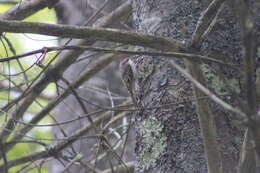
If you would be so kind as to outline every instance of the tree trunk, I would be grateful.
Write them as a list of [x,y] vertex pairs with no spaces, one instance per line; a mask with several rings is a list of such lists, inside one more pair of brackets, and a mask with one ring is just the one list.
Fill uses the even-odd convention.
[[[200,100],[204,100],[205,108],[209,110],[208,114],[213,114],[215,119],[210,120],[210,115],[207,118],[211,121],[212,128],[216,127],[217,138],[215,139],[218,144],[216,151],[219,151],[221,160],[216,165],[221,172],[222,167],[224,173],[236,173],[238,164],[243,132],[239,127],[234,125],[233,121],[238,120],[237,115],[230,113],[217,104],[210,101],[206,98],[199,98],[193,94],[191,82],[183,76],[177,69],[172,66],[171,59],[163,57],[136,56],[131,59],[135,73],[133,83],[132,95],[141,109],[136,116],[136,128],[137,138],[136,147],[137,163],[135,172],[140,173],[144,172],[151,173],[207,173],[207,163],[204,150],[203,140],[201,136],[198,114],[202,110],[198,110],[198,104],[201,104]],[[174,62],[184,68],[186,66],[191,73],[195,75],[194,69],[203,73],[202,80],[207,82],[206,87],[209,87],[211,91],[227,102],[244,110],[242,106],[245,99],[245,92],[242,63],[243,62],[242,39],[241,28],[235,12],[233,1],[224,2],[213,26],[201,44],[192,46],[197,49],[195,53],[205,55],[223,61],[228,64],[233,64],[240,68],[231,68],[227,65],[209,64],[202,64],[191,62],[186,63],[178,59],[174,59]],[[176,39],[189,46],[194,31],[195,31],[198,20],[203,11],[208,7],[211,2],[204,0],[200,1],[188,0],[184,1],[172,0],[133,0],[133,12],[136,31],[156,35],[168,37]],[[259,13],[257,13],[256,1],[253,0],[250,8],[255,16],[256,28],[259,36]],[[205,133],[201,135],[205,138]],[[210,150],[210,145],[206,150]],[[215,133],[213,129],[213,137]]]

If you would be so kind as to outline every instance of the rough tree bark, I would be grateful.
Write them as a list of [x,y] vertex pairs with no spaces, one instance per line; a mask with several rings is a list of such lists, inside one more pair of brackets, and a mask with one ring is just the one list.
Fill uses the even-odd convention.
[[[231,173],[236,173],[238,164],[243,131],[233,123],[237,118],[237,116],[226,111],[220,106],[208,100],[207,98],[196,98],[192,90],[192,86],[190,82],[172,66],[171,60],[163,57],[137,56],[131,58],[133,75],[132,86],[133,97],[141,109],[136,115],[136,124],[137,140],[136,145],[137,163],[135,172],[140,173],[144,172],[151,173],[207,173],[207,166],[200,129],[199,121],[195,106],[202,103],[207,104],[203,107],[209,111],[207,117],[213,126],[216,124],[218,148],[222,160],[215,164],[220,172]],[[209,56],[235,65],[240,68],[231,68],[227,66],[212,64],[202,65],[191,62],[186,64],[191,72],[195,69],[199,71],[203,72],[203,77],[211,91],[227,102],[246,111],[242,106],[245,102],[245,85],[243,67],[243,39],[239,22],[239,18],[237,18],[235,1],[226,1],[219,12],[215,22],[202,44],[192,46],[197,53]],[[188,0],[183,1],[173,0],[133,0],[133,12],[136,31],[178,39],[189,46],[199,18],[202,13],[208,6],[212,2],[205,0],[200,1]],[[254,18],[256,35],[259,41],[259,7],[256,1],[250,1],[250,9]],[[174,60],[174,62],[185,68],[185,62],[178,60]],[[256,67],[253,71],[255,80],[255,69],[259,66],[255,58]],[[214,119],[210,120],[210,113],[214,114]]]

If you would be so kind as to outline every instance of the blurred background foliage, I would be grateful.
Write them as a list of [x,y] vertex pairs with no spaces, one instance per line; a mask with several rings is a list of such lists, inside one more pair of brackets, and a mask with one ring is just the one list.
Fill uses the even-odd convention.
[[[2,107],[12,100],[18,97],[37,76],[43,69],[34,64],[40,55],[33,55],[21,59],[8,62],[0,63],[0,106]],[[57,45],[57,39],[58,38],[32,34],[4,34],[0,41],[0,58],[3,58],[28,52],[33,50],[40,49],[47,46],[53,46]],[[25,121],[29,121],[40,109],[40,108],[45,106],[54,95],[55,91],[55,84],[50,84],[47,88],[28,110],[24,118]],[[43,145],[38,145],[34,143],[18,143],[8,154],[8,159],[16,159],[27,155],[36,151],[44,150]],[[52,138],[51,128],[47,126],[48,127],[37,127],[29,133],[27,134],[26,141],[36,139],[41,142],[47,144],[51,143],[50,139]],[[54,10],[46,8],[25,19],[24,21],[50,23],[56,23],[56,18]],[[21,1],[6,1],[0,0],[0,13],[3,13],[14,5]],[[43,64],[47,64],[55,55],[55,53],[48,53],[44,60]],[[44,168],[38,169],[35,168],[26,172],[30,173],[34,173],[38,172],[45,173],[48,171]],[[42,120],[39,124],[45,124],[53,122],[51,118],[47,117]],[[23,165],[10,169],[10,172],[16,172],[22,169]],[[2,126],[6,119],[6,116],[0,116],[0,125]]]

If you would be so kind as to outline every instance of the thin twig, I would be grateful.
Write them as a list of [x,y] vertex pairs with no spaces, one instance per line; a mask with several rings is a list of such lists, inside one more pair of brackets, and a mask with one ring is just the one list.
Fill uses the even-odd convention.
[[179,58],[183,58],[191,60],[196,62],[211,63],[216,63],[222,65],[233,66],[235,69],[234,65],[225,63],[223,61],[212,58],[210,58],[206,56],[193,54],[178,52],[164,52],[144,51],[125,50],[119,49],[114,49],[97,47],[85,46],[60,46],[58,47],[46,47],[36,50],[28,52],[24,54],[3,58],[0,59],[0,62],[11,61],[9,60],[14,60],[28,56],[35,54],[42,53],[46,53],[54,51],[69,50],[84,50],[101,52],[108,53],[122,54],[133,55],[140,55],[159,56],[170,57]]

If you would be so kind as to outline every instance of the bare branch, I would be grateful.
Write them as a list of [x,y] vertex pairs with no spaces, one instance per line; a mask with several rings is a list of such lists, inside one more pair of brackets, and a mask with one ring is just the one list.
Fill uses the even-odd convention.
[[45,35],[54,36],[65,38],[74,38],[85,39],[91,41],[109,41],[122,43],[127,44],[149,47],[161,50],[179,51],[184,46],[178,41],[173,39],[165,38],[167,37],[156,36],[145,34],[125,31],[114,29],[95,28],[91,27],[75,26],[67,25],[51,24],[28,22],[10,21],[4,20],[0,20],[0,32],[24,33],[39,34]]
[[[21,93],[24,91],[24,87],[19,84],[20,85],[16,85],[10,88],[12,93],[12,91],[16,92]],[[54,95],[52,95],[45,93],[41,93],[39,96],[39,98],[47,100],[50,100],[54,98]],[[1,82],[0,81],[0,86],[1,90],[8,90],[9,88],[10,87],[5,84]],[[13,81],[12,84],[14,83]],[[24,85],[23,83],[22,85]]]
[[54,4],[55,4],[60,0],[34,0],[32,1],[21,1],[21,2],[16,4],[16,5],[5,12],[4,14],[0,15],[0,20],[21,20],[27,17],[44,8],[47,7],[51,8]]
[[222,8],[221,7],[225,1],[226,0],[213,0],[208,7],[201,15],[197,23],[197,26],[192,36],[192,44],[195,45],[201,45],[201,42],[205,34],[205,31],[208,30],[209,27],[214,19],[217,15],[218,11]]

